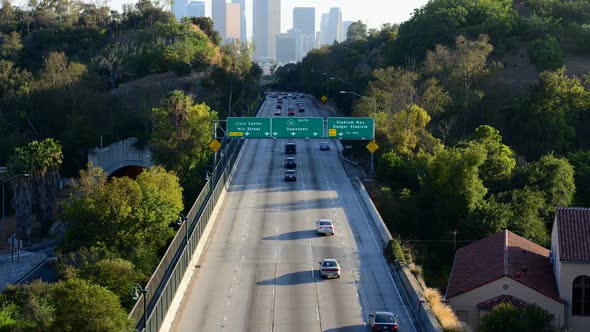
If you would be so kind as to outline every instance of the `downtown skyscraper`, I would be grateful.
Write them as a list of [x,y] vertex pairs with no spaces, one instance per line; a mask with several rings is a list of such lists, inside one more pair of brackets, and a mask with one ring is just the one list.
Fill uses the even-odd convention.
[[293,10],[293,29],[297,29],[301,31],[301,40],[302,47],[301,51],[303,56],[308,52],[315,47],[315,8],[311,7],[295,7]]
[[341,42],[343,41],[342,26],[342,13],[340,8],[335,7],[330,9],[328,23],[326,38],[326,44],[332,44],[336,41]]
[[247,22],[246,19],[246,0],[233,0],[232,2],[240,5],[240,41],[244,43],[245,42],[247,41],[247,37],[246,32],[247,34],[246,27]]
[[280,33],[281,23],[280,17],[281,15],[281,0],[253,0],[253,39],[255,47],[255,59],[259,61],[262,59],[276,59],[276,36]]
[[219,32],[222,37],[225,37],[226,33],[226,0],[212,0],[212,13],[211,17],[213,21],[214,25],[214,29]]

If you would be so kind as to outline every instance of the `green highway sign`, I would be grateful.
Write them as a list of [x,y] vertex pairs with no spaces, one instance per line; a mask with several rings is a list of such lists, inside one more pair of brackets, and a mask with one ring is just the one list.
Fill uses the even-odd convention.
[[271,122],[270,118],[252,117],[227,117],[227,136],[230,138],[271,138]]
[[286,118],[272,117],[272,137],[279,138],[322,138],[324,135],[324,119],[319,117],[296,117]]
[[374,118],[363,118],[341,117],[336,118],[328,118],[327,124],[328,124],[328,138],[353,139],[374,139]]

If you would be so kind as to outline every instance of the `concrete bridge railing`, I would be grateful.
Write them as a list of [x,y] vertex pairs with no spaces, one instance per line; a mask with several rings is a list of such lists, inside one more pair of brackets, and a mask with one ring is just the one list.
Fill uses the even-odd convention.
[[150,168],[153,164],[151,156],[151,151],[147,145],[142,149],[136,148],[137,138],[132,137],[121,141],[116,142],[105,147],[92,149],[88,153],[88,162],[91,162],[95,166],[102,168],[107,174],[111,174],[118,169],[129,166],[138,166],[146,168]]

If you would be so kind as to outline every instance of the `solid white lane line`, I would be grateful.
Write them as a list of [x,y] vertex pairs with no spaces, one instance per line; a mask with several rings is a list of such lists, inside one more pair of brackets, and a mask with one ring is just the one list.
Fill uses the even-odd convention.
[[[404,303],[400,292],[388,266],[387,263],[382,255],[378,255],[381,259],[383,266],[387,271],[387,275],[389,276],[390,280],[393,285],[402,306],[411,326],[412,330],[415,331],[414,325],[412,321],[412,317],[409,313]],[[363,214],[363,220],[368,228],[376,248],[379,250],[380,248],[375,236],[367,220],[365,213],[361,213]],[[364,212],[364,211],[354,191],[355,187],[350,189],[354,190],[349,193],[354,197],[360,212]],[[352,187],[352,184],[348,184]]]

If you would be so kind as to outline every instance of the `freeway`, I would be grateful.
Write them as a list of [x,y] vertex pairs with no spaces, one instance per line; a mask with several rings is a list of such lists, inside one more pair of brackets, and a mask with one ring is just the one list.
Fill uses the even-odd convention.
[[[295,331],[299,332],[322,331],[367,331],[368,313],[377,310],[391,311],[399,315],[400,331],[416,331],[413,321],[387,268],[365,207],[356,194],[338,156],[335,143],[330,141],[331,151],[319,151],[320,140],[290,139],[253,139],[246,142],[233,179],[221,209],[209,244],[172,325],[173,331]],[[297,146],[297,182],[283,182],[284,144],[294,142]],[[318,263],[322,258],[337,258],[342,268],[342,276],[338,279],[324,280],[319,276]],[[327,237],[315,235],[315,221],[322,218],[335,220],[336,235]],[[314,108],[309,98],[304,98],[305,113],[296,113],[297,117],[327,115]],[[268,98],[261,111],[261,116],[273,116],[276,100]],[[286,106],[296,102],[285,100],[282,117],[287,117]]]

